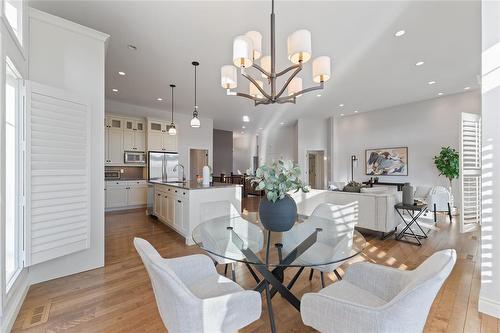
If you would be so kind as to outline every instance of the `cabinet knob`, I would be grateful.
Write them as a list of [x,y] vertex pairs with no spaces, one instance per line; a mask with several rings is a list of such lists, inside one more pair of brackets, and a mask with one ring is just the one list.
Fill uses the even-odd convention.
[[161,196],[161,194],[157,194],[157,196]]
[[175,190],[175,194],[176,193],[179,191]]
[[164,198],[168,198],[166,195]]

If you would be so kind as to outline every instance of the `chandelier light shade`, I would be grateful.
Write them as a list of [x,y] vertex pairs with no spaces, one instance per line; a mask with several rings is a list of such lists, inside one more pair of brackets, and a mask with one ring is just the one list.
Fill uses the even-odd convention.
[[232,65],[226,65],[221,68],[221,86],[225,89],[233,89],[237,87],[237,68]]
[[328,81],[331,75],[331,62],[330,57],[326,56],[321,56],[316,58],[312,61],[312,65],[313,81],[317,83],[324,82]]
[[[260,58],[260,65],[265,71],[270,73],[271,71],[271,57],[269,56],[262,56],[264,57]],[[263,78],[267,78],[267,75],[263,73],[261,73],[261,75]]]
[[260,58],[262,54],[262,36],[260,32],[256,31],[250,31],[245,34],[245,36],[249,37],[252,41],[253,49],[253,59],[254,61]]
[[302,89],[302,79],[299,77],[294,77],[290,82],[287,89],[288,96],[291,96],[296,93],[301,91]]
[[233,61],[234,65],[240,68],[248,68],[252,66],[253,62],[253,45],[252,40],[250,37],[243,35],[236,37],[233,42]]
[[311,50],[311,33],[307,30],[303,29],[294,32],[289,36],[287,41],[288,51],[288,55],[289,59],[292,63],[297,64],[300,62],[305,63],[311,58],[312,51]]
[[[233,63],[236,67],[229,65],[221,67],[221,85],[226,91],[227,95],[238,96],[253,100],[255,105],[264,105],[278,103],[296,103],[296,97],[312,91],[324,89],[325,82],[331,77],[330,57],[322,56],[315,59],[312,65],[313,81],[319,85],[306,88],[302,86],[302,79],[296,76],[312,56],[312,46],[311,31],[303,29],[298,30],[289,35],[287,41],[288,60],[293,64],[282,70],[276,70],[276,30],[274,6],[274,0],[271,0],[272,7],[271,11],[270,56],[262,56],[262,35],[258,32],[253,30],[236,37],[233,42]],[[249,93],[230,91],[237,87],[237,68],[240,68],[240,75],[250,81]],[[257,71],[265,79],[266,85],[261,81],[255,79],[250,72],[250,67]],[[288,75],[281,87],[277,87],[278,79],[284,75]],[[260,59],[258,65],[256,59]]]
[[199,117],[198,119],[199,113],[198,114],[197,95],[197,67],[200,63],[196,61],[193,61],[192,64],[194,67],[194,106],[193,117],[190,122],[190,126],[193,128],[200,128],[201,124]]
[[[257,98],[263,98],[263,96],[261,92],[254,83],[250,83],[249,90],[250,95]],[[263,88],[263,82],[259,80],[256,80],[256,82],[260,88]]]
[[168,134],[172,136],[177,134],[176,127],[173,120],[174,106],[174,91],[175,85],[173,84],[170,85],[171,89],[171,124],[169,125]]

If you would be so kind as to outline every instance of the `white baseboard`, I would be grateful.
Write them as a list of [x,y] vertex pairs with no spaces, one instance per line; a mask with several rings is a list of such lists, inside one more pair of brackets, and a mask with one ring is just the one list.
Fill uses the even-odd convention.
[[479,312],[495,317],[500,319],[500,302],[494,301],[490,299],[484,297],[480,297],[479,300],[478,304],[478,308]]

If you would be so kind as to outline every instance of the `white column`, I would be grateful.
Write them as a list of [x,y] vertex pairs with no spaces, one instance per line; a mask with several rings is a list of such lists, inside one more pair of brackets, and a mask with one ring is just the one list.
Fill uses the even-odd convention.
[[482,205],[482,225],[481,248],[482,252],[481,275],[481,285],[479,301],[479,311],[495,317],[500,318],[500,134],[499,130],[500,124],[500,2],[492,1],[482,1],[482,110],[483,142]]

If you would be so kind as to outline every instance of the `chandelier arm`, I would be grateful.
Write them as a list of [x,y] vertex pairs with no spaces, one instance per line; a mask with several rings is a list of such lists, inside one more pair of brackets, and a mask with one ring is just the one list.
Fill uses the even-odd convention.
[[291,70],[299,68],[302,69],[302,63],[298,63],[300,64],[295,64],[278,73],[276,73],[276,77],[277,77],[281,76],[285,74]]
[[319,82],[321,83],[317,86],[312,87],[304,89],[289,96],[279,98],[278,100],[277,98],[277,102],[279,102],[283,100],[286,100],[291,97],[295,98],[296,97],[305,93],[317,90],[321,90],[324,89],[324,82]]
[[257,88],[267,99],[272,100],[272,97],[257,83],[255,79],[254,79],[250,76],[244,72],[242,72],[241,75],[248,79],[250,82],[254,84]]
[[270,77],[271,79],[271,73],[270,73],[265,70],[260,66],[255,63],[253,63],[252,66],[253,67],[258,70],[263,74],[267,76],[269,80]]
[[258,98],[248,94],[239,92],[231,92],[231,94],[229,95],[243,97],[253,100],[257,102],[267,100],[265,99]]
[[296,68],[296,69],[287,80],[279,92],[276,96],[276,99],[279,99],[282,94],[283,94],[285,90],[288,86],[293,78],[302,70],[302,67],[300,66]]
[[276,102],[279,104],[291,103],[295,104],[296,103],[296,99],[294,97],[293,99],[289,99]]
[[255,106],[260,105],[267,105],[271,104],[271,101],[267,99],[262,99],[259,101],[255,101]]

